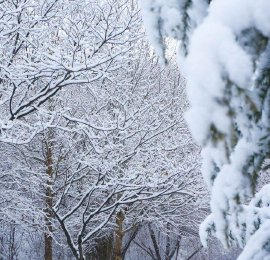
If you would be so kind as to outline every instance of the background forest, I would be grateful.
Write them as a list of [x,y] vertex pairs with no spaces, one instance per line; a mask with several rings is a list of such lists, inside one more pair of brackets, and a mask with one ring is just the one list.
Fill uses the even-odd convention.
[[[160,66],[144,35],[140,14],[136,4],[128,1],[24,1],[5,1],[1,3],[1,153],[1,188],[0,192],[1,200],[0,218],[1,232],[0,245],[1,259],[112,259],[136,259],[140,253],[140,258],[161,259],[172,259],[181,253],[187,257],[201,247],[198,241],[198,225],[207,210],[204,199],[206,195],[199,172],[199,148],[193,141],[183,119],[183,113],[187,106],[184,83],[173,60],[174,54],[173,45],[171,52],[172,64],[165,68]],[[192,246],[186,251],[182,245],[185,238],[192,239]]]

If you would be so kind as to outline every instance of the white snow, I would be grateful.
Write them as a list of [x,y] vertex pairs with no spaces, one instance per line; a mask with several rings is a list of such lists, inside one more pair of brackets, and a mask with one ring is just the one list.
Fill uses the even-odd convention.
[[[221,241],[225,247],[234,243],[242,247],[250,239],[244,252],[240,259],[270,259],[270,246],[265,242],[270,240],[264,228],[269,229],[269,224],[265,224],[252,236],[257,227],[254,223],[261,222],[266,223],[270,212],[264,208],[252,205],[246,206],[253,193],[252,180],[254,173],[259,171],[260,163],[269,153],[269,145],[261,139],[269,136],[269,100],[263,101],[260,97],[260,85],[254,85],[259,73],[263,50],[257,50],[253,41],[260,35],[269,38],[270,30],[270,0],[264,0],[217,0],[211,1],[207,11],[205,1],[201,0],[192,1],[192,8],[186,11],[183,4],[187,1],[181,0],[178,7],[177,12],[190,14],[191,29],[185,28],[184,21],[179,19],[179,25],[182,30],[179,36],[170,34],[166,24],[170,27],[174,25],[175,21],[171,22],[167,12],[154,13],[147,11],[165,24],[161,26],[146,23],[150,37],[159,30],[161,39],[169,36],[180,40],[178,61],[180,70],[187,79],[187,93],[191,106],[186,115],[186,120],[196,141],[202,146],[202,173],[211,191],[211,203],[212,215],[202,225],[200,234],[205,245],[207,230],[211,226],[215,234]],[[169,2],[161,1],[151,1],[152,5],[156,4],[161,9],[166,7]],[[260,194],[268,199],[268,193],[263,190]],[[187,45],[187,55],[180,49]],[[261,111],[262,115],[258,120],[256,110]],[[200,15],[196,15],[195,9],[199,10]],[[183,35],[187,36],[185,42]],[[161,41],[154,43],[158,45]]]

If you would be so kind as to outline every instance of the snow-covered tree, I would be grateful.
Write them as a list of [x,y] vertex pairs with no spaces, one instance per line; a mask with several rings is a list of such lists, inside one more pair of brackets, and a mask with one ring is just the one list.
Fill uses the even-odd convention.
[[[142,37],[141,21],[136,4],[129,0],[84,0],[80,1],[62,0],[0,0],[0,199],[1,203],[0,214],[1,233],[0,240],[0,253],[11,258],[35,259],[43,255],[46,260],[72,258],[83,259],[96,250],[109,243],[117,245],[114,249],[115,256],[122,257],[127,248],[121,248],[125,234],[139,226],[152,226],[165,233],[183,227],[181,221],[185,221],[185,226],[197,224],[196,220],[190,217],[205,194],[200,179],[194,178],[198,173],[198,146],[194,144],[182,116],[187,105],[182,80],[175,64],[165,68],[158,65],[158,60]],[[20,237],[29,238],[29,243],[22,241]],[[2,243],[4,236],[9,239]]]
[[[110,81],[106,79],[96,83],[89,94],[86,87],[73,89],[70,94],[79,97],[81,92],[82,98],[72,104],[67,97],[70,109],[62,115],[69,129],[76,133],[76,137],[67,138],[72,144],[78,137],[78,143],[72,148],[76,150],[76,162],[71,158],[64,161],[67,171],[53,210],[56,217],[66,235],[69,245],[77,258],[83,258],[86,253],[95,249],[95,242],[103,244],[106,236],[110,237],[115,228],[115,218],[119,220],[116,226],[123,226],[127,230],[143,222],[153,221],[160,225],[165,225],[182,215],[188,218],[188,214],[193,211],[195,202],[204,195],[200,181],[189,177],[198,173],[197,153],[198,149],[194,144],[181,116],[185,108],[183,86],[179,80],[179,75],[175,67],[163,69],[158,65],[156,58],[152,56],[144,42],[140,42],[132,48],[142,47],[139,52],[126,57],[130,64],[117,74]],[[99,94],[93,96],[93,89]],[[61,129],[61,124],[57,128]]]
[[46,226],[43,221],[45,216],[48,229],[45,233],[45,239],[51,228],[50,219],[52,215],[51,208],[54,195],[52,188],[56,171],[52,172],[52,160],[56,163],[54,154],[59,155],[60,146],[56,147],[51,145],[54,141],[54,137],[45,139],[47,127],[52,134],[56,125],[60,127],[59,122],[62,113],[68,109],[62,106],[60,101],[57,105],[51,106],[51,99],[66,88],[81,87],[86,83],[91,94],[91,83],[111,78],[125,64],[120,62],[124,54],[129,51],[131,43],[141,37],[138,13],[127,0],[115,2],[111,1],[82,1],[78,2],[61,0],[44,0],[40,1],[26,0],[7,1],[0,1],[0,86],[0,142],[2,151],[1,158],[1,183],[3,183],[0,195],[2,206],[0,211],[1,221],[17,225],[30,230],[35,224],[40,231]]
[[166,37],[177,39],[179,43],[178,59],[180,68],[184,73],[187,79],[187,90],[191,107],[187,113],[186,118],[194,137],[202,147],[203,164],[202,169],[203,175],[211,191],[211,207],[212,213],[201,226],[201,238],[205,245],[207,233],[211,232],[217,236],[225,247],[236,245],[243,247],[248,243],[240,259],[258,259],[269,258],[270,254],[269,247],[270,234],[267,230],[269,225],[268,186],[264,187],[255,197],[257,178],[264,160],[269,157],[270,148],[269,143],[270,69],[270,2],[266,0],[255,1],[225,0],[208,1],[204,0],[150,0],[141,2],[143,9],[146,28],[155,48],[166,63],[166,48],[165,41]]
[[[60,256],[51,248],[61,244],[65,257],[67,245],[75,258],[82,259],[104,244],[113,243],[111,237],[123,228],[125,232],[143,223],[155,222],[155,227],[163,228],[169,224],[179,226],[180,220],[186,219],[186,223],[195,223],[189,217],[198,199],[205,195],[199,180],[190,177],[198,174],[197,147],[193,142],[182,116],[186,106],[183,82],[175,65],[165,68],[161,67],[145,41],[141,40],[142,32],[137,6],[130,1],[61,1],[30,1],[4,1],[1,6],[2,16],[0,36],[1,46],[1,82],[2,86],[0,111],[1,117],[1,165],[0,179],[3,183],[0,193],[3,206],[0,210],[0,221],[7,221],[3,230],[17,230],[17,236],[27,234],[39,236],[40,245],[36,247],[37,255],[44,254],[46,260]],[[120,247],[115,252],[124,253],[119,242]],[[124,222],[117,221],[124,214]],[[29,258],[29,254],[24,252],[24,258]],[[28,245],[22,244],[24,250]]]
[[[0,1],[0,82],[1,86],[0,93],[0,140],[27,142],[38,132],[43,130],[47,122],[49,125],[59,111],[50,111],[43,106],[49,99],[63,89],[80,85],[92,83],[101,78],[108,78],[119,69],[119,63],[116,64],[129,49],[129,43],[139,38],[141,34],[138,24],[140,20],[137,11],[130,5],[128,0],[112,1],[96,1],[84,0],[79,2],[66,0],[44,0],[38,1],[32,0]],[[39,124],[41,116],[44,122],[43,127]],[[30,120],[26,120],[30,116]]]

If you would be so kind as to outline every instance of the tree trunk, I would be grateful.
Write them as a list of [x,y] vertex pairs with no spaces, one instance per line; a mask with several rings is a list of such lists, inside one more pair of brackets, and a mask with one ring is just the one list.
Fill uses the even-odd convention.
[[159,248],[155,233],[151,226],[151,225],[149,222],[148,226],[150,234],[151,239],[153,244],[156,256],[156,258],[157,260],[161,260],[162,259],[161,257]]
[[8,259],[10,260],[14,260],[16,257],[15,239],[15,226],[11,225],[10,235],[9,239],[10,237],[9,244],[9,255]]
[[114,239],[114,235],[113,233],[108,236],[109,237],[102,238],[95,240],[96,245],[94,250],[93,250],[90,252],[86,253],[86,255],[85,260],[112,260],[113,258],[114,248],[113,250]]
[[167,223],[167,227],[166,238],[166,243],[165,258],[166,260],[170,260],[171,258],[170,259],[171,244],[170,229],[170,225],[171,224]]
[[117,225],[115,233],[115,239],[114,256],[114,260],[122,260],[122,248],[124,233],[123,229],[123,225],[125,217],[124,213],[121,210],[117,213],[116,218],[116,223]]
[[45,159],[46,166],[46,170],[47,178],[45,194],[45,217],[46,229],[44,233],[44,243],[45,247],[44,254],[44,259],[47,260],[51,260],[53,259],[52,252],[52,241],[53,243],[52,236],[53,229],[52,226],[52,220],[53,214],[52,210],[53,204],[53,194],[52,190],[53,180],[52,182],[53,174],[53,170],[52,163],[53,165],[52,150],[51,136],[49,132],[48,140],[46,142],[46,161]]

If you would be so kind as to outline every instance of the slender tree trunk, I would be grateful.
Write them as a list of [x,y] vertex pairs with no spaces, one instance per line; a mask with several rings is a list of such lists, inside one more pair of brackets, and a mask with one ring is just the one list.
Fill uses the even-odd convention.
[[132,229],[132,232],[128,240],[129,241],[125,241],[125,245],[123,249],[122,250],[122,258],[125,259],[125,257],[126,253],[129,248],[131,244],[135,239],[138,233],[140,226],[139,224],[135,224]]
[[9,246],[9,260],[14,260],[16,256],[14,255],[16,255],[15,242],[15,226],[11,225],[10,235]]
[[171,244],[170,229],[170,225],[171,224],[167,223],[167,227],[166,238],[166,243],[165,258],[167,260],[171,260],[170,258]]
[[52,163],[53,165],[52,150],[51,135],[49,132],[49,136],[47,141],[46,142],[46,161],[45,159],[46,166],[46,170],[47,178],[45,194],[45,217],[46,229],[44,233],[44,243],[45,247],[44,254],[44,259],[47,260],[51,260],[53,259],[52,252],[53,252],[52,245],[53,240],[52,239],[52,235],[51,235],[53,231],[52,225],[53,211],[52,213],[53,201],[53,194],[52,190],[53,180],[52,182],[53,174],[53,170]]
[[124,213],[121,210],[117,213],[116,218],[116,223],[117,225],[115,233],[115,239],[114,256],[114,260],[122,260],[122,248],[124,233],[123,229],[123,225],[125,217]]
[[83,236],[79,235],[78,240],[78,248],[79,258],[77,259],[81,260],[85,260],[84,253],[83,252],[82,237]]
[[152,228],[150,223],[149,222],[148,226],[150,234],[151,239],[153,244],[156,256],[156,259],[158,260],[162,260],[160,253],[160,252],[158,244],[154,230]]

